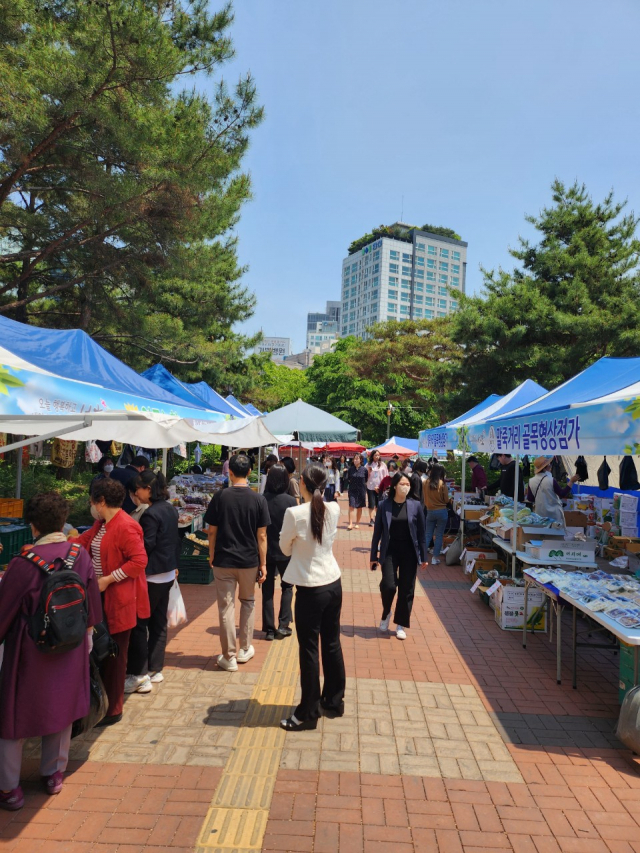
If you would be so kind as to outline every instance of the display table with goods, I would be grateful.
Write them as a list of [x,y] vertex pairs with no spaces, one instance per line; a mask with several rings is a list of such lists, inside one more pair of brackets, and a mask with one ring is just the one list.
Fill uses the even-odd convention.
[[173,478],[169,487],[170,501],[179,511],[179,528],[192,533],[202,529],[204,515],[213,495],[224,487],[226,480],[222,475],[206,474],[202,475],[191,474],[187,475],[178,475]]
[[[638,683],[638,672],[640,637],[640,580],[630,575],[613,574],[600,570],[593,572],[571,571],[558,567],[537,566],[524,569],[525,585],[525,618],[528,612],[529,597],[532,589],[542,591],[550,601],[555,601],[557,613],[557,682],[561,683],[561,613],[568,604],[573,608],[572,654],[573,688],[577,687],[577,649],[581,647],[602,648],[616,651],[620,642],[621,654],[621,685],[625,676],[625,692]],[[606,631],[613,639],[604,643],[582,642],[578,641],[577,620],[578,610],[584,614],[589,624],[588,634]],[[526,648],[526,630],[523,629],[523,644]],[[632,659],[632,673],[628,671]],[[623,663],[626,669],[622,671]]]

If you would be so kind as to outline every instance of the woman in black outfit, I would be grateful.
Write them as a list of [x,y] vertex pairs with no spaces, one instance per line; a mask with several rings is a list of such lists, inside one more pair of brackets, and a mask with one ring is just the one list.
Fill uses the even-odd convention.
[[175,580],[181,547],[177,509],[168,502],[168,488],[164,475],[148,470],[139,474],[133,483],[136,497],[149,506],[139,520],[144,534],[144,543],[148,558],[146,571],[151,614],[149,619],[139,619],[130,636],[125,692],[150,692],[152,683],[161,682],[167,638],[167,614],[170,590]]
[[[279,538],[285,512],[290,507],[297,506],[297,499],[289,493],[290,482],[288,470],[281,464],[273,464],[268,471],[264,493],[269,509],[270,523],[267,528],[267,557],[266,562],[267,576],[262,586],[262,626],[266,640],[283,639],[291,635],[290,624],[292,620],[291,608],[293,592],[293,586],[282,579],[290,560],[280,551]],[[281,579],[281,598],[278,621],[278,628],[275,627],[274,604],[275,578],[279,574]]]
[[376,518],[370,553],[371,569],[375,570],[380,562],[382,573],[380,588],[383,609],[380,631],[388,631],[393,601],[398,592],[394,617],[397,639],[406,639],[406,630],[409,626],[414,594],[418,564],[424,569],[426,565],[425,520],[421,503],[409,496],[411,486],[410,477],[398,472],[393,478],[389,492],[389,497],[380,504]]

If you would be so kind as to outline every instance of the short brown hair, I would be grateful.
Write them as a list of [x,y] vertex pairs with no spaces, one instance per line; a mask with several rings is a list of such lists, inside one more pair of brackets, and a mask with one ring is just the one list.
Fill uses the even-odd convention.
[[125,498],[125,489],[122,483],[116,480],[109,478],[103,478],[95,481],[91,489],[91,500],[95,503],[104,499],[106,506],[113,508],[121,508]]
[[35,495],[27,503],[25,513],[25,520],[33,525],[42,536],[61,531],[67,519],[70,508],[68,501],[60,494],[56,492],[48,492]]

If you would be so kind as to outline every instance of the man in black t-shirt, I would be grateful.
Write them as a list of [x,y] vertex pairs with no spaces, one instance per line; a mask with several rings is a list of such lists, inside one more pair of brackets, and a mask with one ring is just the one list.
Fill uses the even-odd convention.
[[[256,654],[252,642],[254,627],[255,584],[264,582],[266,575],[267,531],[270,520],[267,503],[264,497],[253,492],[247,480],[252,466],[246,454],[240,453],[232,456],[229,462],[229,476],[231,487],[215,494],[204,516],[208,529],[210,559],[215,575],[220,621],[220,636],[222,653],[217,660],[219,668],[229,671],[236,671],[239,663],[247,662]],[[236,588],[238,588],[241,606],[240,621],[240,648],[236,653],[235,607]]]

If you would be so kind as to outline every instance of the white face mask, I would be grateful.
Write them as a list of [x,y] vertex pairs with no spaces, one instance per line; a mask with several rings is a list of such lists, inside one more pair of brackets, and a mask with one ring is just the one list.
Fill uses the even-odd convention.
[[110,473],[114,470],[114,466],[112,465],[106,465],[103,467],[103,471],[106,473]]
[[396,487],[396,491],[401,495],[408,495],[408,494],[410,490],[410,484],[406,483],[401,483]]
[[97,521],[103,521],[102,517],[99,513],[95,505],[91,504],[91,514],[93,518]]

